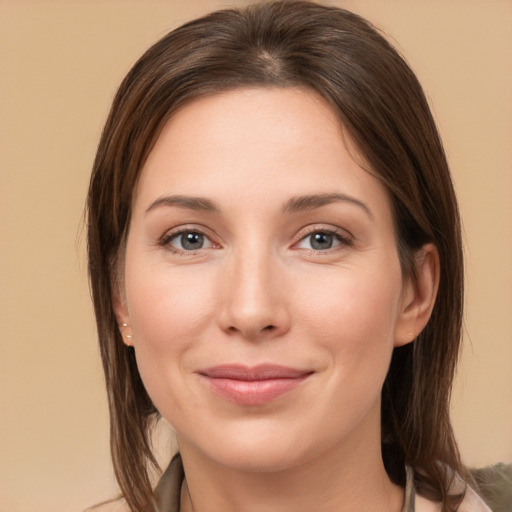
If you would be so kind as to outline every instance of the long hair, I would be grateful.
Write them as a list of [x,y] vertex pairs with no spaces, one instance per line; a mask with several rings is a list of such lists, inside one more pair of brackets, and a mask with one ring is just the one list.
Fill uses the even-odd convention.
[[262,2],[243,9],[218,11],[184,25],[162,38],[138,60],[119,87],[101,138],[93,168],[87,205],[89,270],[110,411],[112,459],[119,486],[132,511],[141,512],[152,506],[149,470],[157,466],[151,447],[151,427],[158,415],[141,381],[133,352],[123,344],[113,310],[113,291],[122,276],[123,253],[130,219],[132,198],[141,169],[164,124],[177,109],[197,97],[243,87],[306,87],[326,99],[363,156],[367,170],[384,183],[391,199],[396,227],[398,251],[404,275],[414,276],[414,252],[429,241],[438,248],[441,269],[438,296],[429,324],[413,343],[395,349],[382,392],[382,438],[384,463],[392,481],[403,484],[405,464],[413,467],[417,491],[427,497],[442,501],[444,511],[455,509],[458,499],[449,496],[450,474],[463,472],[449,417],[449,400],[461,335],[463,295],[463,273],[460,223],[456,200],[444,151],[433,119],[420,84],[406,62],[369,22],[346,10],[303,1]]

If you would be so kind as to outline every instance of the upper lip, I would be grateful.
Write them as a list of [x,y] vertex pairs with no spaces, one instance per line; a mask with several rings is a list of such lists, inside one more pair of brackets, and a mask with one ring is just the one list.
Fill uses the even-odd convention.
[[263,364],[255,366],[246,366],[238,364],[228,364],[211,367],[198,371],[199,374],[210,378],[227,379],[249,381],[256,381],[280,379],[294,379],[304,377],[314,372],[313,371],[293,368],[279,365],[269,364]]

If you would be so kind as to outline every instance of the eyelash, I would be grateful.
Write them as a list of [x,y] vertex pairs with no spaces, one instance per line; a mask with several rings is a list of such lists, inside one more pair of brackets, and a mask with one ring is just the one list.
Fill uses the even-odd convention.
[[181,236],[185,234],[194,234],[203,236],[207,240],[208,240],[212,247],[216,248],[220,246],[212,241],[211,237],[204,231],[196,227],[185,227],[180,228],[176,231],[169,232],[164,235],[158,244],[170,250],[173,253],[180,256],[187,256],[199,254],[201,250],[203,250],[206,248],[201,248],[197,250],[186,250],[177,248],[171,245],[172,241],[177,239]]
[[[331,236],[340,243],[325,250],[310,248],[312,249],[302,249],[311,254],[319,255],[331,253],[341,249],[343,247],[350,247],[354,245],[354,241],[351,235],[344,231],[336,229],[313,226],[314,227],[308,228],[306,232],[300,233],[300,239],[293,245],[296,246],[314,235],[318,234]],[[295,249],[300,251],[300,248]]]
[[[215,248],[219,247],[205,231],[196,227],[187,227],[185,226],[169,233],[166,233],[159,242],[160,245],[166,248],[175,254],[185,256],[198,255],[203,249]],[[317,234],[331,236],[340,244],[330,247],[324,250],[316,249],[312,248],[308,249],[303,249],[309,253],[319,255],[331,253],[339,249],[338,246],[351,247],[354,242],[352,237],[348,234],[337,229],[331,229],[313,226],[305,232],[301,233],[298,241],[294,243],[292,247],[296,250],[302,249],[297,247],[300,243]],[[185,234],[194,234],[203,236],[212,245],[209,247],[202,247],[196,250],[187,250],[174,247],[171,242],[176,239]]]

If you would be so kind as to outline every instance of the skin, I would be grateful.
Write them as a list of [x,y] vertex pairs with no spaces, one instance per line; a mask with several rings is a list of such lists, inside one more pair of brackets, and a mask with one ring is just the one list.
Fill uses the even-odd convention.
[[[125,256],[124,280],[114,304],[126,343],[134,346],[141,377],[156,407],[175,429],[186,472],[186,482],[182,490],[182,510],[219,511],[399,511],[403,505],[403,490],[391,484],[384,469],[380,449],[380,394],[394,347],[412,341],[428,321],[437,290],[438,266],[435,247],[429,245],[417,254],[418,277],[415,282],[403,276],[398,256],[392,212],[387,191],[378,180],[360,167],[361,158],[328,105],[315,93],[300,88],[262,89],[237,90],[194,100],[169,119],[145,164],[136,191]],[[273,363],[304,370],[310,375],[291,391],[260,405],[237,404],[214,393],[199,371],[207,367],[234,363],[250,366]],[[183,243],[183,231],[200,241],[190,250]],[[318,199],[299,202],[296,198],[313,195]],[[314,245],[314,233],[324,245]]]

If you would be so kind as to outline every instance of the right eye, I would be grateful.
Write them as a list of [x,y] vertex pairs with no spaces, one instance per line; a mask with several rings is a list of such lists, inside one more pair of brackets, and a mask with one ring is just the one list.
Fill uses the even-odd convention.
[[165,245],[170,247],[177,252],[191,252],[213,247],[213,243],[205,234],[198,231],[189,230],[171,234],[165,238],[164,243]]

